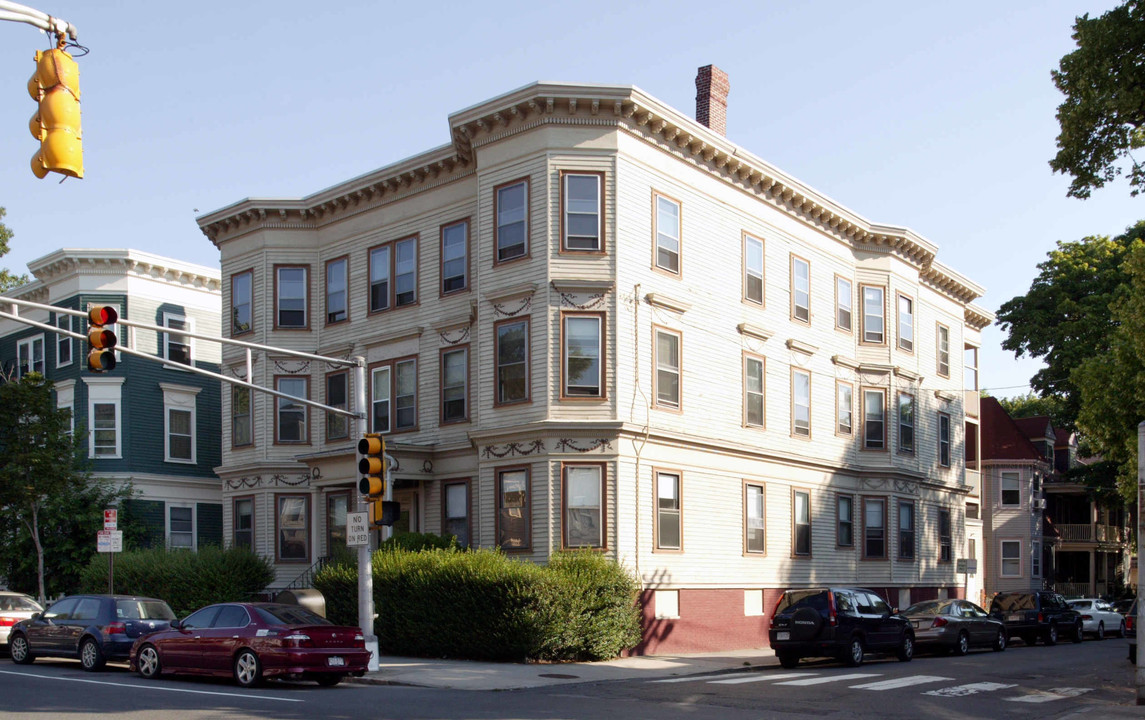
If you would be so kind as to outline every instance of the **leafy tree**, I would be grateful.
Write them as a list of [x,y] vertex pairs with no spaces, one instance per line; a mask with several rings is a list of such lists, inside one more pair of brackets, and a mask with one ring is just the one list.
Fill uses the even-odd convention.
[[1129,290],[1123,264],[1130,248],[1145,243],[1145,221],[1140,221],[1118,237],[1093,236],[1077,241],[1061,242],[1038,267],[1039,273],[1025,295],[1012,298],[1000,307],[996,322],[1007,335],[1001,346],[1021,357],[1026,354],[1043,359],[1047,365],[1032,377],[1031,386],[1040,396],[1060,398],[1062,406],[1054,424],[1074,431],[1081,404],[1079,391],[1071,378],[1073,371],[1089,358],[1104,356],[1110,352],[1112,333],[1116,328],[1111,309],[1116,299]]
[[[17,276],[12,274],[7,268],[0,268],[0,293],[30,282],[26,274]],[[6,214],[6,209],[0,206],[0,256],[6,255],[9,251],[9,242],[14,234],[2,221]]]
[[1145,144],[1145,10],[1139,0],[1128,1],[1094,19],[1087,14],[1075,19],[1073,38],[1079,48],[1061,58],[1058,70],[1051,72],[1054,84],[1066,97],[1056,112],[1061,131],[1057,139],[1058,153],[1049,163],[1053,171],[1073,176],[1067,195],[1083,199],[1124,172],[1118,162],[1127,158],[1130,165],[1128,175],[1132,195],[1136,196],[1145,186],[1145,167],[1131,155]]
[[[103,508],[128,494],[129,490],[114,490],[107,482],[93,481],[87,476],[81,451],[82,434],[71,432],[70,411],[57,407],[51,393],[52,383],[37,372],[0,384],[0,537],[3,541],[3,557],[9,580],[15,582],[37,581],[39,599],[45,600],[48,590],[65,591],[73,588],[82,567],[96,550],[95,533],[100,527]],[[35,564],[34,574],[29,572],[33,557]]]
[[1126,277],[1126,291],[1115,302],[1111,310],[1114,329],[1111,334],[1108,351],[1084,360],[1073,373],[1072,380],[1080,390],[1081,402],[1078,422],[1088,439],[1105,460],[1117,466],[1117,485],[1126,501],[1132,502],[1136,498],[1137,480],[1137,426],[1145,417],[1145,294],[1145,245],[1138,243],[1132,249],[1124,265]]
[[1014,419],[1041,416],[1048,416],[1055,428],[1065,428],[1073,425],[1075,419],[1065,416],[1064,400],[1058,396],[1040,396],[1033,393],[1023,395],[1010,398],[998,398],[999,403],[1010,417]]

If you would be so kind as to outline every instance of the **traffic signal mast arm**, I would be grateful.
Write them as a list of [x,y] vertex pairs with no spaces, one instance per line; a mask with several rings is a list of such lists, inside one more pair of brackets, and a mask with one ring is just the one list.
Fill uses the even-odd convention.
[[0,20],[19,22],[30,24],[42,30],[61,36],[66,35],[74,41],[77,37],[77,31],[74,25],[65,21],[29,7],[5,0],[0,0]]

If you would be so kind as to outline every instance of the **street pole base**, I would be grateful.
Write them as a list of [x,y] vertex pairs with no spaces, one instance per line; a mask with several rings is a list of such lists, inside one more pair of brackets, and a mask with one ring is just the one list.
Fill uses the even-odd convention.
[[[377,637],[372,635],[365,638],[365,647],[371,653],[368,668],[368,672],[376,672],[379,668],[379,649]],[[1139,698],[1139,703],[1143,702]]]

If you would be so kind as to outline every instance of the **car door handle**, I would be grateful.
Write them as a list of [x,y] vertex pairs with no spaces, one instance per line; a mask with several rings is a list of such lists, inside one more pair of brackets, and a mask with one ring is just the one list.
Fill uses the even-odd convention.
[[232,639],[239,639],[240,636],[236,634],[232,636]]
[[194,639],[201,639],[201,636],[196,635],[195,637],[194,635]]

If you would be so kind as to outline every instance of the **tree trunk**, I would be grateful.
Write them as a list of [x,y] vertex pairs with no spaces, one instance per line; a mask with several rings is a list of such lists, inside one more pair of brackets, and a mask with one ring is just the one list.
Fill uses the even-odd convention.
[[32,515],[32,519],[30,524],[28,524],[37,553],[38,573],[38,588],[39,594],[38,599],[41,605],[46,605],[46,597],[44,579],[44,557],[43,548],[38,533],[38,503],[33,503],[31,507]]

